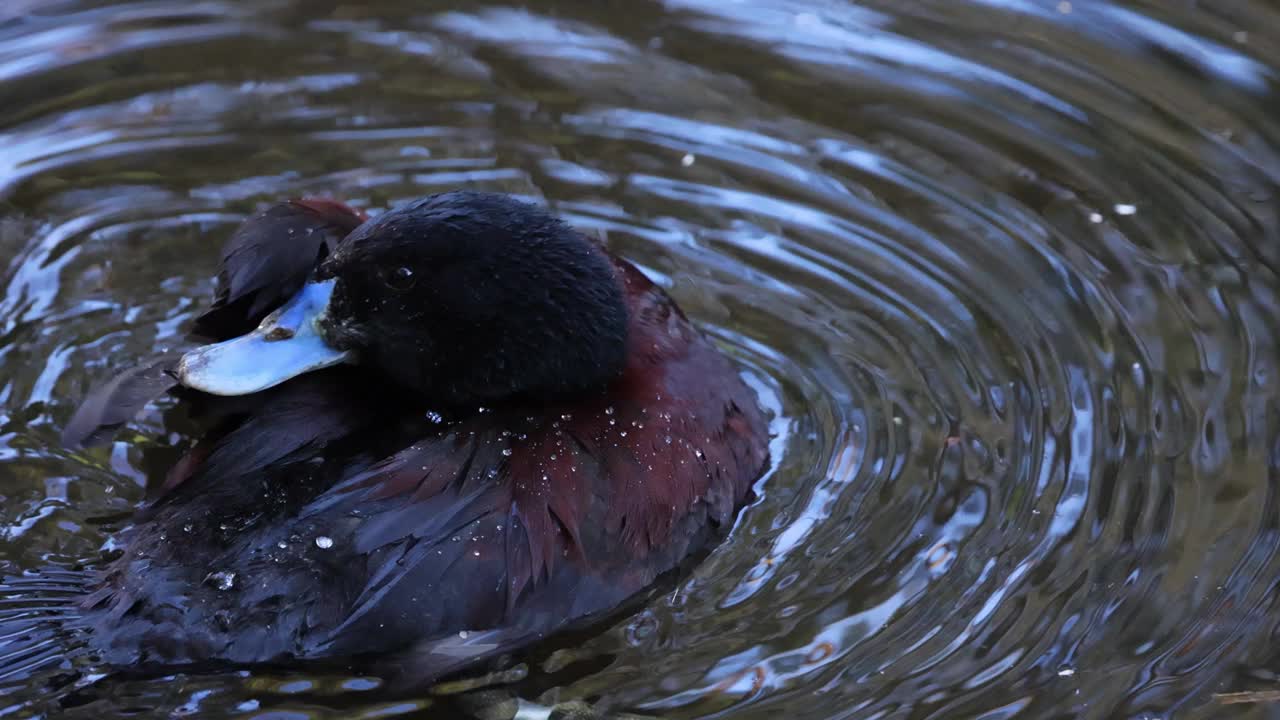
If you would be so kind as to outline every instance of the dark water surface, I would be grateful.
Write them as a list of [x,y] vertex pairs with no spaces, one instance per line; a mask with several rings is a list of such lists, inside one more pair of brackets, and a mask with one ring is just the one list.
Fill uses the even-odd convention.
[[[511,690],[531,703],[591,702],[601,709],[676,718],[1280,718],[1280,704],[1224,705],[1215,693],[1280,689],[1280,7],[1270,0],[1082,2],[1039,0],[875,0],[862,3],[772,0],[548,0],[520,6],[413,1],[4,0],[0,19],[0,572],[95,563],[156,472],[143,452],[183,441],[153,408],[111,447],[69,454],[56,436],[88,385],[179,337],[211,293],[216,253],[234,225],[263,203],[305,193],[335,195],[372,210],[461,185],[508,191],[547,202],[661,280],[690,314],[731,352],[775,415],[774,465],[727,542],[676,587],[620,622],[541,653]],[[101,681],[71,692],[64,677],[25,675],[5,658],[0,717],[445,717],[438,698],[389,699],[374,678],[235,673]]]

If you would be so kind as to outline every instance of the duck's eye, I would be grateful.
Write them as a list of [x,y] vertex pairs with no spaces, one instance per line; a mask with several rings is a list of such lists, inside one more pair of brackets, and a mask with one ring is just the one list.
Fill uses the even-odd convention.
[[398,266],[381,272],[381,278],[384,284],[389,288],[396,291],[406,291],[412,288],[416,281],[416,277],[412,269],[406,266]]

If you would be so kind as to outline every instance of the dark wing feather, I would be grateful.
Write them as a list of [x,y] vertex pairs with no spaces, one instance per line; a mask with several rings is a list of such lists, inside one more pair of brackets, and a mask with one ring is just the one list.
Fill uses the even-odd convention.
[[303,285],[319,260],[365,219],[363,214],[339,202],[319,199],[303,199],[276,204],[247,219],[230,237],[222,253],[219,275],[219,290],[212,307],[196,320],[193,335],[214,339],[225,339],[249,332],[270,312],[293,296]]
[[123,424],[131,419],[145,406],[177,385],[177,381],[172,372],[180,356],[176,351],[165,354],[149,363],[129,369],[91,391],[69,421],[62,434],[63,445],[70,448],[95,445],[105,441]]
[[172,468],[162,487],[161,496],[195,476],[211,478],[205,502],[213,503],[221,492],[239,493],[238,485],[218,480],[252,477],[264,472],[276,472],[290,464],[314,459],[328,445],[353,436],[374,424],[380,417],[374,389],[368,387],[366,379],[350,368],[337,368],[303,376],[269,390],[249,396],[221,398],[191,392],[192,411],[216,428],[207,433]]
[[349,435],[369,422],[373,415],[363,403],[330,377],[315,375],[297,379],[264,396],[259,410],[220,439],[212,449],[199,470],[214,477],[233,478],[257,472],[281,461],[294,453],[311,448],[319,448]]

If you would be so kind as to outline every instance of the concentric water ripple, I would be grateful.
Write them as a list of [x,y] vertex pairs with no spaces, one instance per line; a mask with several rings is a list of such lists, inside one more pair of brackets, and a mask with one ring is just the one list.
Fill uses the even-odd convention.
[[[107,450],[70,455],[56,441],[75,401],[92,382],[180,337],[211,291],[217,249],[235,224],[261,204],[302,193],[338,196],[375,212],[417,195],[470,185],[544,201],[642,266],[733,356],[774,415],[773,466],[727,542],[678,585],[615,626],[543,650],[510,689],[525,700],[680,718],[1033,718],[1276,717],[1271,703],[1225,704],[1227,692],[1280,690],[1280,558],[1280,10],[1264,0],[1212,3],[990,0],[535,2],[518,6],[443,2],[18,1],[0,10],[0,571],[92,565],[184,434],[154,408]],[[0,715],[92,718],[232,714],[258,718],[437,716],[440,698],[386,698],[376,679],[235,673],[142,680],[83,679],[77,689],[0,661]]]

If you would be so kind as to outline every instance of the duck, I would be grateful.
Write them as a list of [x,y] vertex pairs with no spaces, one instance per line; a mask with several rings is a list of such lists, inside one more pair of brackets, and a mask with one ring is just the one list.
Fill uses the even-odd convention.
[[77,596],[73,624],[102,665],[125,667],[342,661],[354,657],[393,658],[419,682],[432,681],[614,613],[724,539],[769,463],[767,417],[741,371],[644,272],[543,207],[506,194],[463,190],[425,196],[371,217],[338,200],[305,198],[277,203],[248,218],[230,236],[220,258],[216,296],[192,327],[189,345],[136,364],[89,392],[64,428],[63,443],[76,450],[107,442],[146,405],[167,394],[198,430],[123,529],[111,538],[112,554]]

